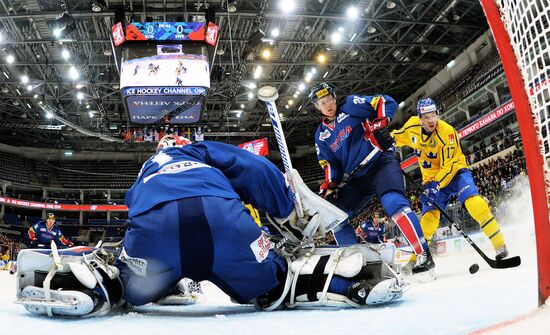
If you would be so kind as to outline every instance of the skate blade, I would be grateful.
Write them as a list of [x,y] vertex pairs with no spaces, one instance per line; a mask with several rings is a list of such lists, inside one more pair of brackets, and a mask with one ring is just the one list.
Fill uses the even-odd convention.
[[45,299],[45,289],[33,286],[26,286],[21,293],[21,297],[15,302],[24,306],[26,310],[33,314],[44,315],[48,315],[48,309],[51,309],[52,315],[63,316],[79,316],[87,314],[93,310],[94,306],[92,299],[84,293],[77,291],[58,291],[50,290],[50,300]]

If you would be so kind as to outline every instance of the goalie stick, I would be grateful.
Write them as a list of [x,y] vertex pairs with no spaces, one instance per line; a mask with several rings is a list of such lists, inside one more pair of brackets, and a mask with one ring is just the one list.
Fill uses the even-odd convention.
[[[435,201],[433,204],[440,212],[451,224],[466,240],[485,261],[492,268],[502,269],[516,267],[521,264],[521,260],[520,256],[516,256],[508,258],[498,260],[489,258],[475,243],[454,221]],[[404,171],[402,171],[406,179],[410,182],[417,187],[421,186],[409,175]]]
[[293,193],[296,212],[299,218],[303,218],[304,214],[301,201],[292,172],[293,169],[288,148],[286,143],[282,126],[275,102],[278,97],[278,93],[276,87],[264,86],[258,90],[258,98],[266,103],[268,111],[274,131],[278,145],[281,157],[283,161],[284,168],[290,188]]

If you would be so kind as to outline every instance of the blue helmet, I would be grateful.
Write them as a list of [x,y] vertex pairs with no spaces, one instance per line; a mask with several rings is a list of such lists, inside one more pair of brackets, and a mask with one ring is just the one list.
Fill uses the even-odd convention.
[[308,96],[311,101],[315,104],[318,100],[330,94],[331,95],[335,98],[336,98],[336,96],[332,87],[326,83],[319,83],[315,85],[314,85],[311,90]]
[[426,113],[434,112],[438,113],[438,110],[435,102],[430,98],[425,98],[427,99],[421,99],[418,101],[417,108],[417,113],[419,117]]

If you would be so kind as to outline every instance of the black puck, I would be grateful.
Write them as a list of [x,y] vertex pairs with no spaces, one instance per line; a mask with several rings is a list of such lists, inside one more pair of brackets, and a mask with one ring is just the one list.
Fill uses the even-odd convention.
[[470,266],[469,271],[471,274],[475,274],[479,269],[479,265],[476,263],[475,263]]

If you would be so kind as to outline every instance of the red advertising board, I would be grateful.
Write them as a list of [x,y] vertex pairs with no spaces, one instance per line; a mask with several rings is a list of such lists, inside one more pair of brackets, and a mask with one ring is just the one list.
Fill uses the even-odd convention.
[[514,104],[513,99],[502,106],[483,117],[476,121],[468,125],[457,132],[459,137],[461,139],[475,132],[498,119],[514,110]]
[[104,205],[84,204],[80,205],[72,204],[59,204],[39,202],[30,201],[5,197],[0,197],[0,203],[13,206],[20,207],[39,209],[55,210],[62,211],[98,211],[96,212],[114,211],[119,212],[128,211],[127,206],[123,205]]
[[256,140],[239,144],[239,147],[251,152],[257,155],[263,156],[267,156],[268,154],[268,143],[267,138],[264,138]]

